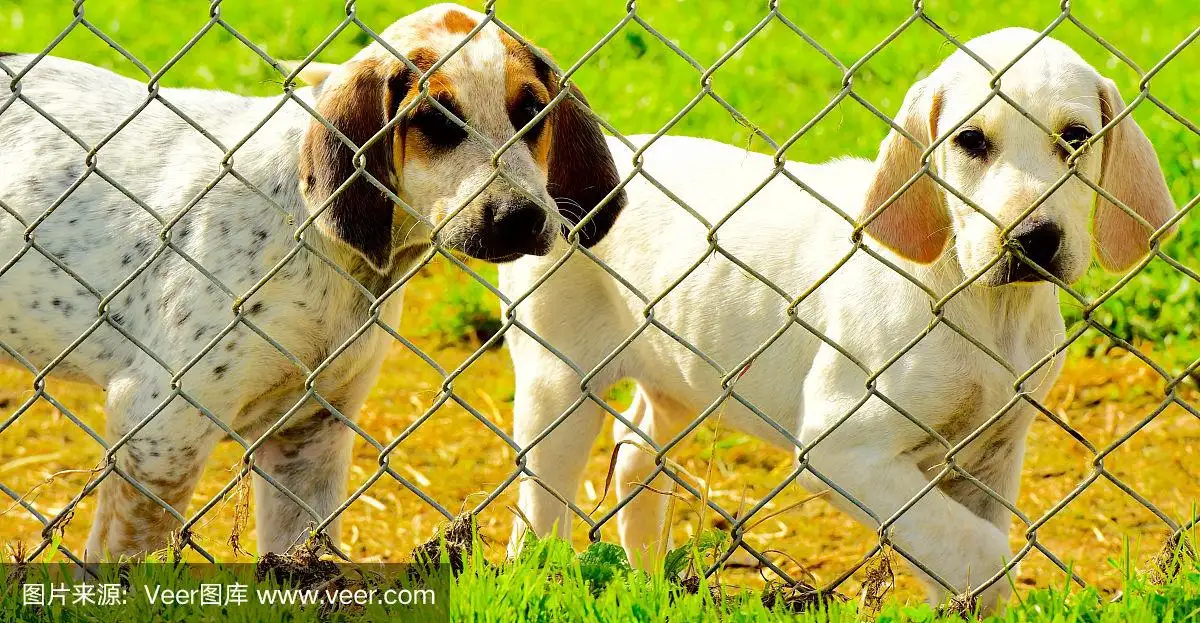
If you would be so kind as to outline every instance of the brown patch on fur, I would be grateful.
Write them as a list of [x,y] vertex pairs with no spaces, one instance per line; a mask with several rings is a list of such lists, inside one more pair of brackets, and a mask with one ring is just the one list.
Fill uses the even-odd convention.
[[[1002,527],[1006,527],[1010,514],[1009,510],[987,492],[969,479],[955,473],[949,475],[937,485],[940,491],[969,509],[974,514]],[[1020,458],[1015,456],[1017,441],[1000,437],[991,439],[985,449],[978,455],[982,459],[961,467],[969,474],[985,484],[994,491],[1003,495],[1001,484],[1002,479],[1009,474],[1011,462]],[[995,427],[1002,427],[998,422]]]
[[[167,510],[116,475],[112,475],[116,480],[105,485],[102,495],[106,496],[111,516],[98,515],[97,521],[108,519],[102,523],[102,544],[113,557],[136,552],[151,552],[163,548],[167,543],[170,531],[178,526],[178,522]],[[178,503],[171,498],[180,495],[177,490],[158,495],[177,508],[186,504],[186,498]],[[103,556],[105,551],[96,553]]]
[[[434,149],[420,132],[410,132],[406,124],[402,123],[396,126],[393,144],[393,165],[398,179],[402,178],[405,163],[409,161],[427,162],[431,159]],[[427,77],[428,95],[442,102],[455,100],[458,95],[453,83],[440,68]],[[423,75],[428,73],[433,66],[442,57],[430,48],[417,48],[408,53],[408,58]],[[397,111],[409,105],[420,93],[420,77],[414,77],[409,83],[406,90],[395,107]],[[426,103],[417,106],[430,106]]]
[[[538,143],[545,143],[546,154],[542,157],[534,150],[540,164],[545,157],[547,177],[547,189],[558,205],[560,214],[572,223],[578,223],[602,201],[621,181],[600,127],[589,115],[587,100],[576,87],[570,86],[571,96],[560,101],[546,118],[546,126]],[[501,40],[507,51],[506,76],[506,91],[514,93],[514,85],[539,84],[544,87],[548,98],[556,97],[560,91],[558,80],[547,63],[534,55],[526,45],[501,31]],[[579,243],[590,248],[607,234],[627,200],[623,191],[618,193],[595,214],[580,231]]]
[[[557,85],[552,79],[548,67],[529,50],[527,46],[518,41],[506,32],[500,31],[501,40],[506,49],[505,78],[505,97],[506,105],[510,113],[521,103],[526,91],[531,92],[543,102],[548,102],[557,92]],[[554,133],[553,121],[555,116],[553,112],[544,119],[544,126],[540,134],[529,145],[533,158],[543,173],[548,172],[550,149]],[[569,103],[563,101],[560,106]]]
[[[300,165],[301,185],[305,199],[313,208],[330,203],[317,225],[323,232],[354,247],[380,269],[388,267],[392,246],[391,233],[393,205],[387,195],[361,175],[345,188],[340,188],[357,170],[353,160],[354,152],[323,124],[313,119],[305,136]],[[398,61],[387,63],[378,59],[369,59],[361,62],[343,82],[326,90],[317,101],[316,107],[327,122],[361,148],[386,122],[387,111],[392,109],[390,91],[395,80],[407,73]],[[390,140],[378,140],[367,149],[365,171],[393,192]]]
[[440,60],[440,55],[431,49],[427,48],[416,48],[408,53],[407,57],[422,74],[427,73],[438,60]]
[[273,438],[286,443],[303,443],[317,437],[325,432],[328,428],[340,425],[343,423],[327,409],[321,408],[310,415],[290,421],[274,434]]
[[[949,415],[934,429],[952,445],[957,443],[976,430],[981,422],[979,410],[983,395],[983,387],[977,383],[971,383],[965,390],[963,399],[950,415]],[[940,444],[937,440],[925,434],[925,439],[909,451],[914,454],[921,454]]]
[[442,19],[441,24],[444,29],[452,33],[467,34],[471,32],[479,23],[469,16],[459,11],[453,9],[446,12]]

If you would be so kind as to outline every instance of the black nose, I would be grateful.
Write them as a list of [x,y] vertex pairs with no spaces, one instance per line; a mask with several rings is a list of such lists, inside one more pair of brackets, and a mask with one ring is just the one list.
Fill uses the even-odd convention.
[[543,231],[546,219],[546,213],[534,203],[521,201],[502,204],[494,213],[494,236],[502,245],[506,242],[510,245],[518,248],[526,246],[530,241],[535,241]]
[[474,222],[473,231],[459,248],[472,257],[493,262],[505,262],[514,260],[524,255],[544,255],[549,252],[548,236],[544,231],[547,217],[545,212],[536,204],[530,201],[513,201],[507,202],[487,201],[482,208],[480,218]]
[[[1013,231],[1013,238],[1027,260],[1039,266],[1046,272],[1054,273],[1054,262],[1060,249],[1062,241],[1062,231],[1056,224],[1048,222],[1036,222],[1021,225]],[[1043,278],[1023,261],[1014,269],[1013,281],[1035,281]]]

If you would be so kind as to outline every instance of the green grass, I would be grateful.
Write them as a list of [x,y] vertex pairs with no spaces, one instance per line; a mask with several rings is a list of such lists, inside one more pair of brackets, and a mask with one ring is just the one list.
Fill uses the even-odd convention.
[[[391,575],[351,570],[315,570],[321,564],[312,558],[275,565],[275,574],[256,574],[250,564],[231,567],[177,566],[165,563],[141,565],[122,571],[110,566],[103,569],[98,584],[113,584],[124,574],[127,590],[120,605],[97,603],[61,606],[29,606],[25,601],[23,584],[56,585],[69,576],[53,575],[68,568],[58,565],[31,565],[17,574],[6,568],[8,581],[0,581],[0,621],[246,621],[279,620],[296,621],[410,620],[527,621],[743,621],[784,620],[806,622],[954,623],[972,617],[969,607],[935,609],[927,605],[885,604],[873,612],[864,611],[856,601],[835,597],[800,599],[797,593],[777,585],[763,593],[698,578],[693,570],[705,568],[729,541],[709,533],[672,553],[665,570],[650,574],[632,570],[620,546],[600,542],[577,554],[567,541],[530,539],[517,559],[496,566],[484,556],[485,546],[476,536],[462,572],[446,589],[447,549],[441,549],[441,565],[424,575],[435,579],[416,584],[393,565]],[[1200,563],[1181,546],[1173,553],[1170,575],[1132,571],[1127,560],[1113,563],[1124,570],[1125,584],[1119,597],[1073,587],[1065,578],[1061,586],[1026,593],[1002,613],[985,619],[997,623],[1106,623],[1129,622],[1184,623],[1200,620]],[[263,604],[260,590],[279,588],[350,590],[401,586],[435,588],[439,608],[405,609],[380,605],[320,609],[315,606]],[[219,595],[230,596],[228,587],[236,582],[247,585],[246,602],[218,605],[153,603],[149,594],[161,595],[164,588],[197,589],[202,582],[221,584]]]
[[[713,74],[712,88],[777,142],[785,141],[840,91],[843,72],[782,24],[774,20]],[[700,73],[639,24],[629,22],[574,75],[598,112],[624,133],[657,132],[699,92]],[[1158,259],[1094,312],[1094,319],[1127,340],[1152,344],[1165,364],[1178,368],[1200,356],[1195,318],[1200,316],[1200,284]],[[1072,3],[1072,14],[1145,70],[1160,61],[1197,26],[1193,3],[1172,0],[1086,0]],[[84,17],[156,72],[209,23],[207,5],[125,0],[88,0]],[[765,13],[765,2],[650,0],[637,3],[639,17],[708,68],[757,25]],[[228,0],[220,5],[221,20],[278,59],[301,58],[315,48],[344,18],[343,1]],[[499,1],[498,16],[551,53],[565,66],[573,65],[624,18],[624,2],[589,0],[565,3]],[[783,13],[848,67],[864,55],[911,13],[909,0],[863,0],[783,5]],[[218,88],[260,96],[280,92],[281,76],[219,24],[214,26],[164,75],[164,85]],[[872,59],[854,77],[854,89],[886,113],[895,111],[909,85],[941,61],[953,48],[928,26],[918,21]],[[788,151],[788,158],[813,162],[844,155],[873,156],[887,126],[853,101],[842,102]],[[1004,26],[1046,27],[1058,14],[1058,2],[927,1],[926,14],[961,40]],[[1151,105],[1142,105],[1134,114],[1157,148],[1172,194],[1181,206],[1200,193],[1200,136]],[[69,6],[33,0],[9,0],[0,6],[0,27],[5,49],[41,51],[71,20]],[[1200,104],[1200,82],[1193,70],[1200,62],[1199,44],[1186,48],[1151,81],[1152,93],[1187,118]],[[706,98],[669,130],[673,133],[704,136],[760,150],[770,150],[712,100]],[[1053,32],[1119,83],[1128,101],[1134,96],[1138,75],[1069,21]],[[53,53],[99,64],[136,77],[140,70],[83,27],[77,25]],[[1164,246],[1167,253],[1194,271],[1200,270],[1200,218],[1191,215],[1182,222],[1179,234]],[[358,1],[358,18],[376,30],[425,3],[410,0]],[[322,61],[341,62],[370,40],[366,34],[351,25],[319,57]],[[1077,287],[1093,299],[1117,281],[1095,268]],[[1092,329],[1076,351],[1104,349],[1109,342]],[[1079,305],[1063,298],[1068,322],[1080,320]],[[465,296],[486,300],[481,290]]]
[[[519,558],[496,569],[487,563],[477,547],[464,574],[455,581],[451,612],[453,620],[494,621],[746,621],[779,620],[850,623],[873,619],[883,623],[947,623],[963,621],[965,617],[926,605],[885,604],[877,613],[865,613],[856,600],[825,599],[801,608],[789,607],[793,593],[779,586],[767,589],[775,598],[764,599],[762,592],[721,585],[695,577],[694,570],[707,567],[717,551],[725,547],[728,540],[712,539],[712,532],[677,550],[679,562],[667,572],[648,574],[630,570],[621,547],[599,542],[579,554],[567,543],[555,540],[529,541]],[[1066,579],[1060,587],[1028,592],[1001,615],[985,619],[997,623],[1050,623],[1183,622],[1200,620],[1200,561],[1177,550],[1178,573],[1165,581],[1130,569],[1127,562],[1115,562],[1125,570],[1126,583],[1119,600],[1091,589],[1074,589]]]

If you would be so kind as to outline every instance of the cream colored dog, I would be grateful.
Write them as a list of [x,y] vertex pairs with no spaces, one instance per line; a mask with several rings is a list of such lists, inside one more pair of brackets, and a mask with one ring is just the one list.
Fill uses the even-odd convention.
[[[516,370],[515,433],[529,477],[521,484],[520,507],[536,532],[569,535],[572,502],[593,442],[605,421],[603,408],[581,395],[581,384],[597,395],[622,377],[638,382],[633,404],[621,417],[639,430],[618,424],[617,438],[655,446],[674,445],[705,415],[721,413],[720,423],[794,449],[804,488],[831,491],[829,500],[867,526],[886,526],[887,539],[906,557],[918,562],[933,601],[970,588],[990,610],[1008,596],[1010,504],[1016,497],[1028,426],[1061,369],[1055,351],[1066,339],[1053,279],[1070,283],[1085,273],[1093,247],[1103,267],[1124,272],[1146,255],[1153,232],[1163,230],[1175,211],[1154,153],[1113,85],[1064,44],[1046,38],[1001,76],[1001,91],[1049,130],[1050,134],[990,91],[991,73],[961,50],[910,89],[895,121],[916,143],[893,129],[875,162],[848,158],[817,166],[788,162],[786,170],[854,218],[871,219],[863,242],[883,259],[854,247],[851,223],[782,175],[775,177],[772,159],[718,143],[692,138],[662,138],[645,153],[645,170],[700,215],[704,223],[639,175],[628,185],[629,207],[593,253],[628,283],[617,280],[578,252],[510,313],[569,360],[565,362],[524,333],[508,334]],[[666,497],[642,487],[669,488],[654,455],[622,445],[616,468],[619,536],[631,555],[644,563],[659,555]],[[1005,66],[1036,39],[1032,30],[1006,29],[972,40],[968,47],[994,68]],[[554,251],[547,258],[526,258],[501,269],[503,289],[514,298],[526,291],[562,257]],[[1073,175],[1060,185],[1077,147],[1076,169],[1138,215],[1132,218]],[[631,153],[610,140],[622,175],[630,176]],[[948,192],[928,174],[915,179],[928,144],[930,170],[957,192]],[[943,306],[934,303],[964,284]]]

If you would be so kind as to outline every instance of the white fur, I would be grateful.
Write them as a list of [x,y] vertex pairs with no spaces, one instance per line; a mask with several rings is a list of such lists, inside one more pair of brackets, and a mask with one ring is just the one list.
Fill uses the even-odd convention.
[[[641,176],[633,176],[627,209],[594,253],[638,291],[634,293],[577,252],[511,313],[534,334],[566,355],[570,366],[524,333],[508,333],[516,373],[515,434],[531,474],[520,486],[520,507],[538,534],[569,535],[574,514],[542,485],[573,501],[591,446],[604,423],[604,411],[591,400],[580,401],[581,374],[594,374],[586,386],[597,395],[622,377],[635,379],[638,392],[625,416],[642,434],[616,423],[618,438],[665,445],[707,408],[722,413],[720,422],[791,449],[797,439],[811,468],[798,478],[808,490],[825,490],[827,478],[864,506],[832,492],[827,499],[869,527],[888,521],[891,543],[924,564],[956,590],[984,588],[1009,560],[1009,510],[974,485],[945,472],[947,447],[869,391],[868,378],[923,333],[934,319],[930,306],[1003,251],[1000,230],[950,194],[941,192],[955,241],[932,265],[910,261],[865,238],[866,243],[935,292],[932,298],[897,272],[851,244],[852,225],[782,176],[776,176],[712,235],[719,249],[709,249],[708,228]],[[1016,499],[1026,433],[1036,411],[1022,400],[1006,411],[1019,375],[1034,370],[1020,386],[1032,400],[1043,400],[1061,369],[1061,356],[1039,365],[1065,338],[1054,285],[1044,282],[997,285],[988,274],[954,296],[944,307],[944,317],[1007,362],[1014,373],[942,322],[874,380],[879,393],[955,444],[1001,414],[952,460],[1009,501]],[[1050,137],[998,99],[969,119],[996,139],[999,150],[986,165],[967,160],[948,140],[933,154],[934,170],[1003,223],[1009,223],[1067,170]],[[774,172],[771,158],[703,139],[663,137],[645,152],[645,171],[713,224],[724,218]],[[1003,91],[1052,128],[1068,114],[1099,130],[1098,74],[1065,45],[1047,39],[1003,77]],[[665,475],[648,482],[656,460],[637,448],[621,447],[615,473],[618,499],[636,496],[616,517],[620,539],[634,559],[646,565],[660,555],[666,497],[640,487],[668,488]],[[1088,264],[1088,219],[1095,192],[1073,179],[1057,190],[1035,214],[1064,230],[1062,280],[1075,280]],[[843,159],[820,165],[787,163],[787,170],[857,219],[876,166],[863,159]],[[921,84],[944,90],[940,133],[947,133],[986,96],[989,73],[960,51]],[[990,34],[967,44],[996,68],[1005,65],[1036,33],[1012,29]],[[525,258],[501,269],[502,289],[512,298],[522,294],[562,257],[554,251],[548,258]],[[1011,590],[1002,577],[980,592],[984,607],[994,608]],[[728,374],[735,392],[771,419],[770,423],[733,397],[718,404]],[[623,176],[630,175],[631,153],[615,140],[610,142]],[[1099,148],[1084,156],[1079,170],[1093,179],[1099,174]],[[892,517],[936,477],[946,478],[898,517]],[[725,257],[734,256],[786,293],[780,294]],[[811,331],[788,318],[791,299],[815,287],[794,309]],[[943,587],[921,572],[932,600],[944,597]],[[740,365],[774,338],[741,375]],[[518,547],[524,524],[517,522],[511,547]],[[569,412],[557,428],[533,445],[548,427]],[[601,368],[611,353],[632,336],[633,340]]]

